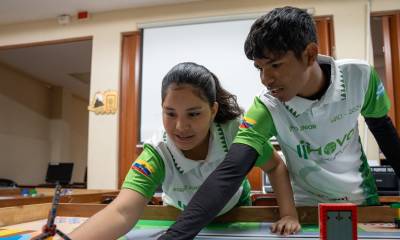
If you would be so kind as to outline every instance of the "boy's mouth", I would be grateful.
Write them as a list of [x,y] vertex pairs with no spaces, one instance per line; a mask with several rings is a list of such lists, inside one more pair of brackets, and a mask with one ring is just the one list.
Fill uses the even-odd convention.
[[282,91],[284,89],[282,88],[271,88],[273,89],[269,89],[272,94],[275,95]]

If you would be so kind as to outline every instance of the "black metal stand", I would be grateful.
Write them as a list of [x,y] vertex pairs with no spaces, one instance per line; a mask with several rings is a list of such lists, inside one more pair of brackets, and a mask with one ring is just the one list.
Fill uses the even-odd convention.
[[57,234],[62,238],[66,240],[71,240],[68,236],[61,231],[57,229],[56,225],[54,223],[56,215],[57,208],[59,203],[61,191],[61,186],[58,182],[55,189],[55,192],[52,203],[52,206],[50,210],[47,222],[47,224],[43,226],[41,234],[31,239],[34,240],[44,240],[48,238]]

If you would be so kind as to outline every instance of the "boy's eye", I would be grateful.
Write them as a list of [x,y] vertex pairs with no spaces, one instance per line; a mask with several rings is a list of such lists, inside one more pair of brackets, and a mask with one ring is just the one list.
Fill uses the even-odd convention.
[[272,62],[271,67],[277,69],[275,68],[279,68],[282,64],[283,63],[273,63]]
[[258,71],[262,71],[262,68],[257,65],[254,65],[255,67]]

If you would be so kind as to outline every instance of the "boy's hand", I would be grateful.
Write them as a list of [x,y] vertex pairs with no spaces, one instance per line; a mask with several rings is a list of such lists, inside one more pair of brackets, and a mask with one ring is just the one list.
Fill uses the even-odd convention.
[[271,228],[271,232],[274,233],[276,233],[280,235],[287,235],[294,234],[300,231],[301,227],[300,223],[299,223],[298,219],[292,216],[284,216],[278,221],[272,224]]

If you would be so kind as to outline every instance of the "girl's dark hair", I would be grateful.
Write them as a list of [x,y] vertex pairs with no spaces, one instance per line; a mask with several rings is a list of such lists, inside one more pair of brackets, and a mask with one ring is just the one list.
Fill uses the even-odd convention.
[[186,84],[191,85],[194,89],[198,90],[198,96],[208,102],[212,106],[216,102],[218,103],[219,107],[214,121],[218,123],[224,123],[229,120],[235,119],[241,115],[244,111],[238,105],[236,96],[232,94],[223,88],[222,87],[217,77],[205,67],[192,62],[184,62],[176,65],[163,77],[161,95],[163,103],[167,93],[168,87],[172,84],[176,84],[177,86]]

